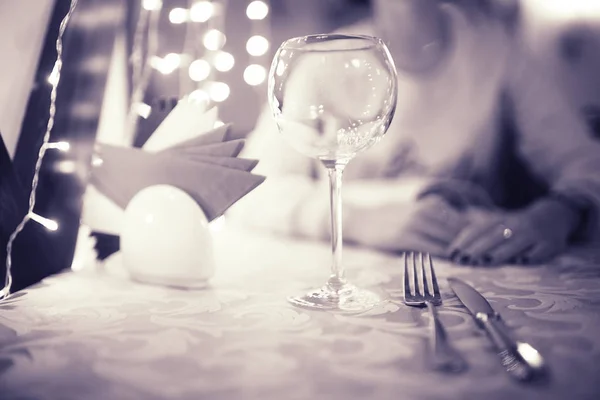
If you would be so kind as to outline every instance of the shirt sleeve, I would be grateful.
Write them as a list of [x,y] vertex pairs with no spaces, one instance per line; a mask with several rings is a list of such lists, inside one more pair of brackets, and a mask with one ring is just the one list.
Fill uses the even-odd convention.
[[[259,119],[255,129],[249,136],[243,156],[260,160],[254,171],[267,177],[262,184],[239,201],[230,210],[229,215],[235,221],[252,228],[293,236],[327,239],[329,232],[330,215],[329,206],[329,188],[326,175],[322,173],[324,168],[318,165],[316,161],[302,155],[285,142],[278,130],[267,108]],[[364,216],[367,211],[393,202],[401,210],[415,201],[419,192],[430,182],[430,178],[404,177],[392,180],[387,179],[351,180],[344,183],[343,197],[344,205],[344,234],[349,238],[353,237],[354,231],[362,230],[366,221]]]
[[246,140],[246,145],[242,154],[243,156],[260,160],[254,172],[270,177],[295,174],[310,176],[311,172],[311,160],[307,157],[302,155],[287,144],[280,133],[268,107],[265,106],[258,119],[255,127]]
[[553,81],[551,71],[547,64],[536,58],[521,48],[513,54],[508,82],[508,87],[513,105],[518,128],[517,147],[518,154],[524,161],[530,171],[548,185],[551,194],[567,200],[572,205],[576,206],[583,214],[582,224],[578,233],[583,239],[599,238],[600,182],[600,142],[595,139],[576,108],[569,103],[557,84]]
[[[242,157],[260,160],[253,172],[254,173],[266,176],[266,180],[259,186],[235,204],[228,214],[234,221],[248,227],[289,235],[316,237],[322,236],[324,227],[315,221],[325,220],[327,215],[326,188],[314,175],[314,161],[294,150],[284,139],[280,133],[268,107],[265,107],[259,118],[253,131],[248,135]],[[318,194],[326,203],[314,202],[312,206],[307,206]]]

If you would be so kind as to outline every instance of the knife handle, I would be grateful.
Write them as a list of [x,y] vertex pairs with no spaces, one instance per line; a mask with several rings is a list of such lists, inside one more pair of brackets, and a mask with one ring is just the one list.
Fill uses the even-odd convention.
[[535,371],[533,367],[521,356],[517,350],[517,343],[510,337],[498,315],[491,315],[480,313],[476,317],[486,332],[493,343],[501,360],[501,362],[506,371],[514,378],[521,381],[527,381],[533,378]]

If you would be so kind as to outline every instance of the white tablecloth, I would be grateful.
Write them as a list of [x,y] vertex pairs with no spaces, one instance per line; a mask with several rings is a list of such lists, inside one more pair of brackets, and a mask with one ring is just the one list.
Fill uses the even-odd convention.
[[[294,241],[230,230],[216,234],[217,274],[207,290],[181,290],[135,283],[120,275],[120,255],[113,256],[101,271],[70,272],[54,276],[0,304],[0,399],[13,399],[337,399],[600,399],[600,260],[591,256],[565,256],[548,266],[480,268],[454,266],[440,261],[436,263],[444,300],[439,312],[451,339],[469,363],[469,371],[457,376],[430,371],[425,367],[424,354],[428,333],[428,316],[424,310],[405,307],[401,300],[401,261],[400,257],[348,248],[344,256],[351,281],[378,290],[389,299],[364,315],[348,315],[298,309],[286,303],[286,296],[323,283],[328,276],[329,248],[326,244]],[[446,276],[458,276],[473,284],[490,300],[518,336],[536,346],[550,364],[550,379],[546,383],[523,385],[509,379],[487,339],[445,283]]]

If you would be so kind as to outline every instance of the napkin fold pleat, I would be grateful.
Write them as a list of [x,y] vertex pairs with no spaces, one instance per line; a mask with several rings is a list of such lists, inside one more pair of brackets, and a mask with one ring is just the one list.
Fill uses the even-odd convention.
[[179,102],[175,108],[168,114],[156,129],[143,146],[144,150],[151,152],[155,152],[180,144],[197,137],[200,132],[208,132],[213,130],[218,117],[218,109],[214,107],[207,111],[199,119],[197,114],[200,110],[200,107],[192,101],[183,100]]
[[[265,177],[234,169],[226,168],[204,163],[188,163],[182,160],[177,160],[166,165],[166,171],[168,175],[168,183],[185,191],[198,203],[210,221],[220,216],[233,204],[264,181]],[[208,177],[211,179],[201,179]]]
[[[234,139],[226,142],[194,147],[184,148],[176,150],[177,153],[181,155],[204,155],[208,156],[231,157],[237,157],[244,147],[245,139]],[[175,152],[169,149],[162,151],[166,153],[171,153]]]
[[231,124],[226,124],[218,127],[185,141],[167,148],[161,151],[169,151],[208,145],[229,141],[230,140],[229,136],[231,129]]
[[[91,172],[90,182],[99,193],[90,190],[90,197],[95,192],[97,197],[106,196],[105,205],[109,205],[115,216],[120,209],[125,210],[132,198],[146,187],[164,184],[176,187],[184,191],[196,201],[210,221],[221,215],[233,204],[264,181],[265,177],[251,173],[259,161],[237,157],[245,146],[245,139],[234,139],[231,134],[231,124],[218,123],[218,111],[215,106],[207,111],[203,105],[184,97],[167,115],[141,148],[123,147],[99,143],[95,147],[95,156],[102,162],[95,162]],[[98,210],[91,210],[86,215],[96,214]],[[117,222],[113,231],[118,231]]]
[[249,172],[254,169],[257,164],[258,164],[258,160],[227,157],[211,156],[188,154],[181,154],[173,153],[172,155],[176,157],[182,157],[180,159],[195,162],[205,163],[212,164],[218,166],[235,169],[241,170]]
[[[146,187],[161,184],[167,184],[180,188],[190,195],[201,207],[210,221],[221,215],[235,202],[264,181],[264,177],[247,172],[247,168],[252,169],[256,164],[256,160],[231,159],[226,162],[239,168],[230,167],[204,161],[190,159],[179,155],[181,151],[173,152],[164,151],[156,153],[150,153],[140,149],[103,145],[99,154],[103,162],[92,170],[91,183],[100,191],[124,209],[134,195]],[[244,141],[237,140],[221,143],[221,145],[230,144],[229,149],[240,149]]]

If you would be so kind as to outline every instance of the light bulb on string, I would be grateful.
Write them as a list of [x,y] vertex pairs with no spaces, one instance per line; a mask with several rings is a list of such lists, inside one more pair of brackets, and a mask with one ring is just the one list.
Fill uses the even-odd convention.
[[267,15],[269,11],[269,7],[265,2],[258,0],[250,2],[246,9],[246,14],[249,19],[254,20],[260,20],[264,19]]
[[57,90],[60,79],[60,74],[62,67],[63,43],[63,35],[74,12],[78,4],[78,0],[71,0],[68,11],[62,19],[58,29],[57,38],[55,42],[56,56],[51,76],[54,78],[52,82],[52,88],[50,92],[50,101],[48,117],[46,127],[39,150],[33,173],[29,195],[28,208],[28,212],[21,220],[10,235],[6,247],[6,263],[5,284],[0,293],[0,299],[6,299],[10,297],[13,279],[12,278],[12,252],[14,242],[30,220],[34,220],[52,230],[58,229],[58,222],[39,216],[33,212],[36,204],[36,194],[39,183],[39,177],[50,136],[55,123]]
[[55,149],[61,151],[66,152],[70,150],[70,143],[65,141],[61,141],[57,142],[49,142],[44,146],[48,149]]
[[53,220],[43,217],[33,212],[28,213],[28,218],[34,221],[43,226],[50,231],[57,231],[59,226],[57,222]]
[[52,86],[57,86],[59,81],[58,70],[58,64],[55,63],[55,64],[47,80]]
[[268,51],[269,47],[269,41],[264,37],[260,35],[254,35],[248,39],[246,45],[246,49],[249,54],[253,56],[262,56]]

